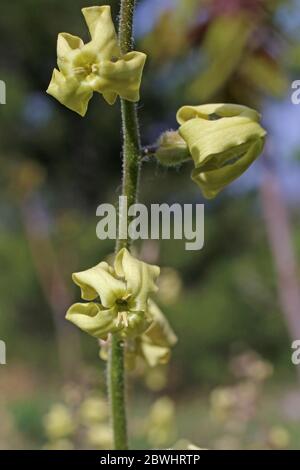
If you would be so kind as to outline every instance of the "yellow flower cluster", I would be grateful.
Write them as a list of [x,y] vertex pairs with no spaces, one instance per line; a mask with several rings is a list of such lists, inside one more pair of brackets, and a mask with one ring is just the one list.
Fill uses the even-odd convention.
[[99,339],[107,340],[109,333],[118,334],[122,337],[130,340],[131,351],[142,356],[151,367],[168,361],[170,354],[170,347],[174,345],[177,339],[165,317],[150,297],[157,289],[155,282],[160,272],[159,267],[145,263],[135,258],[124,247],[116,256],[113,267],[104,262],[85,271],[73,274],[73,280],[81,289],[81,297],[88,302],[82,303],[76,303],[69,308],[66,318],[82,330]]

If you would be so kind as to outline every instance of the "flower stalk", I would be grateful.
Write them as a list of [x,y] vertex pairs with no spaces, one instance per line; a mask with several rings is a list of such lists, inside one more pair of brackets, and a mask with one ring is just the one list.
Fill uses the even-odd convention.
[[[111,410],[111,417],[113,429],[114,444],[115,450],[124,450],[128,448],[126,414],[125,393],[124,341],[116,334],[111,337],[108,367],[108,382]],[[121,108],[123,143],[123,164],[122,195],[127,197],[128,206],[135,203],[137,199],[141,161],[141,149],[137,111],[136,105],[133,103],[121,98]],[[133,19],[135,4],[135,0],[121,0],[120,10],[119,31],[119,44],[121,52],[125,54],[133,50]],[[118,239],[116,245],[116,253],[122,248],[129,248],[130,244],[130,239],[122,240]],[[119,210],[119,217],[124,218],[128,217],[127,212],[120,207]]]

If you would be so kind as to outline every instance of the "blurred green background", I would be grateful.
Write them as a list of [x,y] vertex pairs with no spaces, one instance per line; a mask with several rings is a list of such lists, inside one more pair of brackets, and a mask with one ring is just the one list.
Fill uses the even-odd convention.
[[[176,128],[175,114],[180,105],[213,102],[235,102],[260,109],[269,137],[265,153],[246,174],[213,201],[205,201],[189,176],[191,169],[189,165],[176,169],[166,169],[149,160],[143,164],[140,198],[144,203],[205,203],[205,247],[199,252],[185,251],[183,241],[150,241],[136,246],[142,259],[162,265],[161,294],[156,298],[180,338],[168,368],[149,372],[142,366],[131,376],[129,406],[133,447],[170,446],[179,438],[188,438],[201,447],[218,448],[299,448],[300,428],[300,398],[296,368],[291,361],[291,341],[300,337],[300,296],[299,289],[300,227],[299,207],[300,195],[300,107],[291,103],[291,82],[300,78],[300,15],[297,0],[139,0],[136,13],[136,49],[148,53],[139,109],[143,145],[151,145],[165,129]],[[120,111],[118,104],[110,108],[100,97],[93,97],[85,120],[67,110],[45,93],[56,61],[56,35],[64,30],[88,39],[80,9],[94,3],[77,0],[16,0],[2,2],[0,22],[0,79],[5,81],[7,89],[6,105],[0,105],[0,254],[1,272],[0,295],[0,338],[7,344],[7,365],[0,365],[0,448],[83,448],[105,447],[108,432],[103,423],[91,431],[88,424],[78,419],[81,402],[99,391],[105,395],[105,364],[98,359],[98,343],[64,321],[65,309],[80,296],[71,281],[71,273],[95,264],[113,252],[113,242],[98,240],[96,236],[96,207],[103,202],[116,202],[120,191],[121,157]],[[53,434],[47,425],[47,414],[58,402],[64,408],[54,411],[54,425],[65,429]],[[118,13],[118,1],[110,1],[115,19]]]

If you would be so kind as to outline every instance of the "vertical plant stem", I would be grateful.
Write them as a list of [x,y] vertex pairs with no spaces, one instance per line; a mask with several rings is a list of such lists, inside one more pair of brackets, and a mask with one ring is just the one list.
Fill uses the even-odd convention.
[[[141,162],[141,150],[137,110],[136,105],[121,98],[122,133],[123,131],[123,165],[122,196],[126,196],[128,207],[137,200]],[[124,342],[116,335],[112,335],[108,369],[108,383],[110,395],[111,411],[111,415],[114,438],[114,447],[118,450],[123,450],[128,448],[125,397],[125,378],[124,355]],[[119,43],[122,54],[125,54],[133,49],[133,17],[135,5],[135,0],[121,0],[119,27]],[[116,245],[116,252],[123,248],[130,248],[130,240],[124,240],[118,239]],[[129,222],[126,208],[119,207],[119,218],[125,219]]]
[[[123,137],[123,168],[122,195],[127,197],[127,203],[128,207],[136,202],[137,198],[141,165],[141,148],[137,110],[136,104],[122,99],[121,100],[122,129]],[[119,28],[119,43],[122,54],[125,54],[133,50],[133,19],[135,4],[135,0],[121,0]],[[129,248],[130,244],[130,240],[119,240],[117,244],[117,251],[123,247]],[[120,208],[119,218],[128,218],[127,212],[122,214],[122,208]]]
[[114,450],[124,450],[128,449],[125,399],[124,354],[124,345],[117,335],[112,335],[111,340],[108,362],[108,383],[110,399],[111,413],[111,418],[113,430],[113,434]]

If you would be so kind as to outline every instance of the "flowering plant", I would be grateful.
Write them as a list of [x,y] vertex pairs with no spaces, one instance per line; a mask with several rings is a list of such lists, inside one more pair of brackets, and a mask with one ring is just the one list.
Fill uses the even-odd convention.
[[[73,274],[73,281],[81,288],[81,296],[85,303],[76,303],[69,308],[66,318],[85,332],[99,339],[102,345],[101,357],[108,357],[108,381],[115,449],[127,449],[127,436],[124,377],[127,364],[134,365],[136,355],[142,357],[151,367],[169,361],[171,347],[175,345],[177,338],[168,321],[151,297],[157,290],[156,282],[161,268],[139,260],[130,253],[130,241],[119,239],[116,245],[116,253],[113,266],[104,261],[89,269]],[[129,203],[136,202],[143,150],[141,146],[137,110],[135,104],[138,100],[143,69],[146,58],[145,54],[133,50],[132,26],[135,0],[121,0],[119,31],[118,37],[112,21],[110,6],[85,7],[82,11],[91,35],[91,41],[86,44],[78,37],[65,33],[59,33],[57,47],[57,59],[58,69],[54,70],[47,92],[68,108],[84,116],[93,93],[98,91],[109,104],[114,104],[119,95],[121,102],[123,141],[123,161],[122,196],[127,197]],[[198,185],[206,198],[213,198],[224,188],[241,175],[262,152],[266,133],[259,123],[260,117],[257,112],[244,106],[229,104],[209,104],[197,106],[182,106],[177,113],[178,130],[165,132],[159,140],[154,152],[161,164],[174,165],[190,160],[194,163],[192,178]],[[128,221],[127,211],[119,207],[119,219]]]

